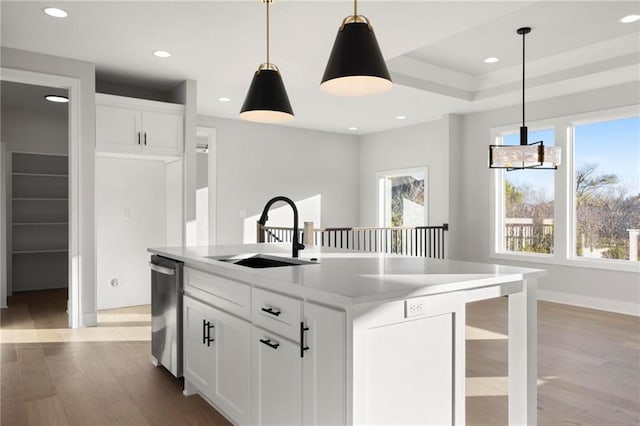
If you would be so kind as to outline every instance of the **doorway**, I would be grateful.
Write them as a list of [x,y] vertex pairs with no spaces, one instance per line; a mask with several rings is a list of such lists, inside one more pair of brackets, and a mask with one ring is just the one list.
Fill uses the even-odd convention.
[[[80,127],[79,84],[78,79],[6,68],[2,68],[3,102],[7,94],[4,89],[10,85],[20,84],[24,90],[35,90],[39,87],[44,87],[56,94],[67,95],[69,102],[66,106],[66,136],[60,145],[64,145],[66,152],[57,152],[50,146],[42,152],[48,132],[34,126],[31,131],[40,130],[45,140],[39,148],[33,145],[24,145],[20,151],[15,150],[5,138],[14,138],[7,130],[7,121],[3,122],[2,174],[6,196],[2,198],[2,209],[7,213],[3,220],[2,235],[4,242],[3,256],[7,254],[0,269],[4,269],[2,284],[2,306],[6,306],[6,297],[16,290],[14,276],[19,270],[26,283],[39,280],[39,284],[29,289],[34,290],[38,287],[53,288],[52,281],[63,281],[68,287],[67,306],[69,327],[76,328],[81,326],[80,287],[79,206],[79,131]],[[29,206],[29,203],[41,204],[52,203],[58,206],[50,208]],[[56,273],[51,275],[52,280],[47,282],[50,265],[55,265]],[[46,189],[52,190],[51,194],[40,193]],[[14,169],[14,155],[18,168]],[[11,196],[15,189],[19,196]],[[44,266],[36,266],[42,261]]]

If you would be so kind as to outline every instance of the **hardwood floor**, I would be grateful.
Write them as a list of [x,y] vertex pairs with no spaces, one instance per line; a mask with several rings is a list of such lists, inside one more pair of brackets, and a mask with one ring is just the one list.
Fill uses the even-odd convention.
[[[640,318],[546,302],[538,302],[538,424],[543,425],[592,425],[596,426],[640,425]],[[467,339],[467,425],[507,425],[507,403],[506,390],[507,362],[507,298],[499,298],[470,304],[467,309],[467,325],[481,329],[483,335],[488,331],[496,334],[475,340]],[[485,377],[486,387],[476,396],[470,395],[474,389],[470,384]],[[470,338],[475,333],[468,332]]]
[[[99,327],[74,330],[67,329],[66,292],[57,290],[17,294],[9,298],[9,308],[0,311],[1,368],[0,375],[1,425],[229,425],[227,421],[198,396],[183,397],[182,384],[163,369],[152,367],[150,359],[150,316],[148,306],[98,312]],[[640,318],[631,317],[539,301],[539,425],[640,425]],[[467,311],[467,425],[503,425],[507,423],[507,324],[506,298],[501,298],[469,304]]]
[[80,426],[101,425],[229,425],[227,421],[198,396],[186,397],[182,396],[182,383],[164,369],[152,367],[150,355],[150,315],[148,306],[98,312],[99,327],[74,330],[67,329],[66,292],[57,290],[19,293],[9,298],[9,308],[1,311],[1,337],[2,345],[0,375],[1,425],[76,425]]

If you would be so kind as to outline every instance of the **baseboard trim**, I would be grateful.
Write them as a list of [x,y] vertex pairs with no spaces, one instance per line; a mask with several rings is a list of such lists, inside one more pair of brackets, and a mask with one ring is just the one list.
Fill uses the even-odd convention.
[[81,327],[90,327],[97,326],[97,312],[94,312],[90,313],[82,314],[81,319]]
[[623,314],[640,317],[640,305],[638,304],[607,299],[597,298],[573,294],[538,289],[538,299],[546,301],[559,303],[587,308]]

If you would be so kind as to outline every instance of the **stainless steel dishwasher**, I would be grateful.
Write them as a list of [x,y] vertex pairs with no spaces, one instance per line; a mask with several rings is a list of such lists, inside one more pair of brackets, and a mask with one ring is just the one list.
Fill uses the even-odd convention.
[[154,365],[162,365],[176,377],[182,377],[182,293],[183,263],[157,255],[152,255],[149,265],[151,270],[151,303],[152,325],[152,353]]

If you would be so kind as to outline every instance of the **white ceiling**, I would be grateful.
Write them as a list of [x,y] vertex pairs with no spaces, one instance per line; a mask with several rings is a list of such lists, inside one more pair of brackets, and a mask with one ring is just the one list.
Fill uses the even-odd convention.
[[[389,93],[363,98],[336,98],[322,93],[318,87],[338,26],[354,5],[349,1],[278,0],[271,8],[271,60],[280,68],[296,117],[291,126],[347,133],[350,126],[359,127],[355,134],[369,133],[435,119],[446,113],[466,113],[520,103],[521,37],[514,32],[520,26],[531,26],[534,30],[527,38],[528,101],[640,80],[640,23],[620,24],[619,19],[628,14],[640,14],[640,2],[592,1],[359,1],[359,12],[371,20],[396,85]],[[107,2],[84,1],[64,2],[1,1],[1,41],[3,46],[93,62],[101,81],[130,85],[150,90],[166,91],[184,79],[197,80],[198,113],[236,119],[254,71],[265,59],[265,9],[260,0],[239,1]],[[45,6],[58,6],[70,13],[66,19],[54,19],[41,12]],[[153,57],[152,50],[169,50],[174,56],[164,60]],[[497,64],[484,64],[481,59],[494,55],[501,59]],[[217,101],[222,96],[233,99],[228,104]],[[398,115],[408,116],[406,120],[395,120]]]

